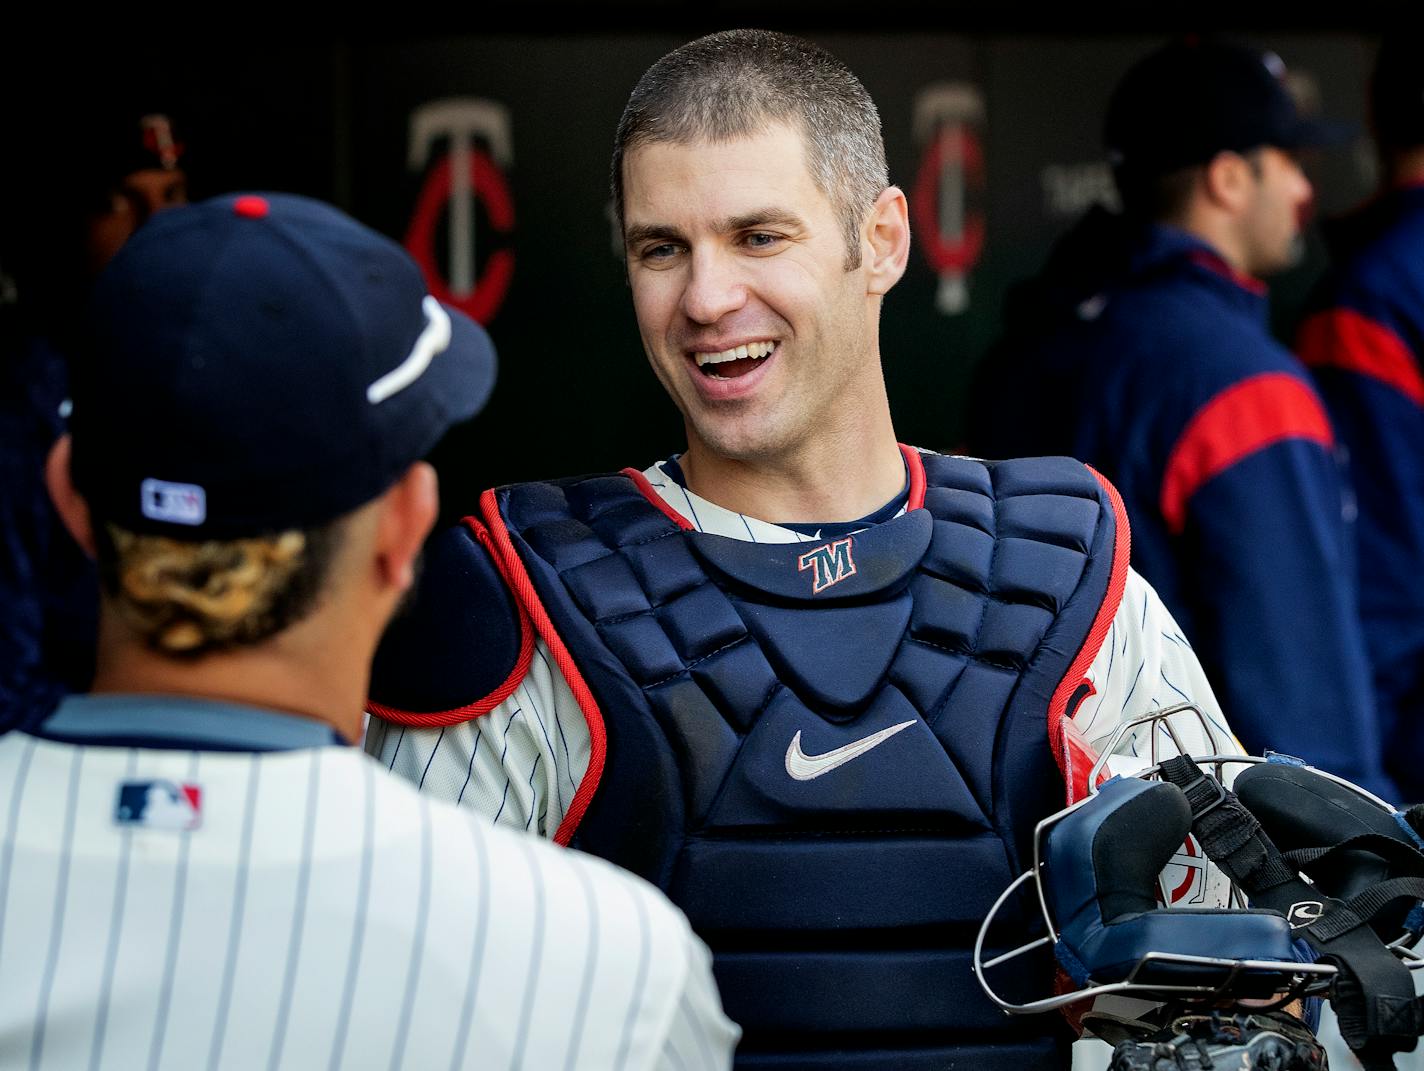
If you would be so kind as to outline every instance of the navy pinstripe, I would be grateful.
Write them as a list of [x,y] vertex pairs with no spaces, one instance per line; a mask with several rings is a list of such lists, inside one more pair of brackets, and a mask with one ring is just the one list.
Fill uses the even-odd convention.
[[564,1071],[574,1071],[575,1064],[591,998],[599,949],[598,940],[599,931],[597,902],[586,873],[581,869],[577,872],[589,913],[587,930],[589,937],[589,949],[579,996],[571,1023],[570,1047]]
[[[506,734],[501,756],[501,767],[504,768],[504,759],[507,754],[509,741],[508,732],[514,721],[522,712],[522,708],[515,710],[506,724]],[[507,802],[508,793],[512,783],[510,778],[507,774],[505,787],[500,806],[492,822],[497,824]]]
[[372,846],[374,835],[375,810],[372,789],[374,765],[368,762],[363,768],[364,812],[361,866],[357,894],[350,958],[334,1035],[332,1054],[329,1067],[334,1071],[340,1066],[348,1029],[364,942],[373,862]]
[[633,1029],[637,1016],[637,1009],[642,1006],[648,971],[648,961],[650,949],[650,936],[645,904],[641,898],[636,898],[635,905],[639,923],[640,943],[639,963],[634,986],[634,999],[630,1001],[617,1059],[619,1067],[626,1066]]
[[465,781],[462,785],[461,789],[456,801],[457,804],[462,803],[464,794],[472,777],[473,766],[482,737],[482,729],[477,727],[475,742],[472,748]]
[[[406,727],[402,726],[395,751],[392,754],[390,763],[387,769],[392,771],[405,737]],[[384,746],[384,737],[382,743]]]
[[442,727],[425,766],[422,772],[418,785],[418,787],[423,789],[426,777],[430,767],[443,739],[446,729]]
[[545,927],[545,892],[541,873],[531,853],[525,847],[525,854],[534,884],[535,893],[532,926],[534,937],[525,992],[516,1041],[512,1050],[511,1067],[512,1071],[521,1067],[539,980]]
[[698,517],[690,496],[685,488],[680,487],[689,512],[689,514],[698,531],[703,531],[702,523]]
[[[559,715],[559,705],[554,703],[554,714],[564,752],[565,771],[568,777],[571,788],[577,789],[577,785],[573,775],[572,765],[567,740],[564,732],[562,720]],[[553,676],[555,672],[542,651],[536,645],[535,652],[544,663],[549,673]],[[532,694],[527,689],[526,693],[532,703]]]
[[278,1019],[274,1029],[273,1041],[269,1059],[269,1067],[277,1068],[284,1042],[301,947],[310,877],[312,847],[314,836],[319,795],[320,769],[320,750],[313,750],[311,756],[306,816],[300,867],[289,942],[289,950],[282,991],[278,1006]]
[[[125,908],[133,830],[126,827],[120,833],[121,845],[109,934],[96,1011],[96,1019],[89,1066],[92,1071],[99,1066],[107,1027],[108,1012]],[[133,779],[137,768],[138,751],[130,748],[125,775],[126,779]]]
[[62,839],[52,931],[40,993],[30,1057],[30,1068],[38,1068],[42,1055],[49,1000],[52,990],[63,932],[64,915],[68,897],[68,885],[80,779],[79,774],[85,752],[84,748],[76,748],[72,760],[63,835]]
[[229,1012],[245,906],[246,887],[249,871],[261,761],[261,757],[253,757],[250,768],[234,894],[234,898],[227,954],[209,1058],[209,1067],[214,1069],[218,1066]]
[[[530,768],[529,786],[532,790],[535,775],[537,771],[542,755],[536,754],[534,762]],[[532,809],[526,823],[526,832],[531,826],[535,816]]]
[[[175,877],[174,896],[167,950],[151,1049],[149,1068],[157,1068],[160,1061],[172,994],[173,981],[183,920],[188,858],[191,847],[191,831],[184,830],[181,834],[181,842]],[[198,752],[192,752],[190,759],[188,778],[196,782],[199,760]]]
[[[537,722],[540,726],[549,754],[554,756],[554,749],[544,721],[536,704],[533,700],[532,694],[527,694],[528,700]],[[555,781],[556,797],[560,810],[563,811],[562,786],[556,776]]]
[[1137,672],[1132,685],[1129,689],[1124,700],[1124,706],[1128,698],[1129,700],[1135,692],[1141,676],[1143,665],[1139,663]]
[[479,907],[469,966],[469,978],[451,1062],[451,1071],[456,1071],[462,1065],[472,1023],[484,960],[484,953],[488,930],[490,878],[486,845],[478,827],[471,821],[468,826],[475,846],[477,873],[479,884],[477,900]]
[[409,963],[407,970],[407,980],[396,1034],[393,1044],[391,1063],[392,1071],[399,1071],[407,1038],[417,990],[429,916],[431,876],[431,823],[428,798],[423,796],[419,799],[421,823],[421,875],[419,901]]
[[21,759],[11,795],[9,822],[6,835],[3,860],[0,860],[0,952],[3,952],[3,940],[11,872],[22,794],[36,743],[34,738],[26,737],[26,747]]

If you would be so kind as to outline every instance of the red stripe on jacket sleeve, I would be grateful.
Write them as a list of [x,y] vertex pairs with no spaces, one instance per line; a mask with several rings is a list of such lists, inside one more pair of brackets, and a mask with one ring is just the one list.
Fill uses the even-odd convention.
[[1309,440],[1330,448],[1335,439],[1322,403],[1307,383],[1285,372],[1272,372],[1253,376],[1216,394],[1192,417],[1171,450],[1163,476],[1159,505],[1169,531],[1175,534],[1184,530],[1189,499],[1209,480],[1255,452],[1287,439]]
[[1352,309],[1336,308],[1318,313],[1308,319],[1301,329],[1297,341],[1297,350],[1302,361],[1309,366],[1338,368],[1373,378],[1397,390],[1418,405],[1424,406],[1424,376],[1415,357],[1401,338],[1386,326]]

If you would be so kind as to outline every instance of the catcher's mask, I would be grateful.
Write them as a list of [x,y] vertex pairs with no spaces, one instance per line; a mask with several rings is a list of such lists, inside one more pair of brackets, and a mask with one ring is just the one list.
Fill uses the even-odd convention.
[[[1424,967],[1424,958],[1408,950],[1424,922],[1424,843],[1404,815],[1355,785],[1284,756],[1257,757],[1219,753],[1192,760],[1179,754],[1158,762],[1159,737],[1185,752],[1170,719],[1195,715],[1210,746],[1220,752],[1220,740],[1198,708],[1186,704],[1125,724],[1093,768],[1089,797],[1041,821],[1034,834],[1034,865],[1002,893],[982,925],[975,945],[974,970],[987,995],[1008,1013],[1030,1015],[1116,992],[1154,1000],[1254,1000],[1277,1006],[1302,995],[1327,994],[1335,1001],[1346,1040],[1358,1051],[1386,1036],[1393,1051],[1409,1048],[1424,1025],[1407,970]],[[1160,873],[1190,833],[1231,881],[1230,908],[1170,909]],[[1047,944],[1076,989],[1019,1004],[998,994],[989,980],[994,968]],[[1032,882],[1048,934],[986,960],[984,952],[1001,907]],[[1144,728],[1150,741],[1148,768],[1135,775],[1106,778],[1111,757],[1128,737],[1138,741]]]

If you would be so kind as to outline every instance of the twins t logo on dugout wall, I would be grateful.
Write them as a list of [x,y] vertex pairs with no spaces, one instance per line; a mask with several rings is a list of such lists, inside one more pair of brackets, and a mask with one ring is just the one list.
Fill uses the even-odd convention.
[[984,104],[978,89],[965,83],[938,83],[926,87],[916,97],[913,122],[916,140],[925,147],[910,196],[910,216],[919,246],[940,280],[935,304],[944,315],[962,314],[968,307],[967,277],[981,255],[985,238],[985,219],[980,208],[985,188],[984,156],[977,129],[984,121]]
[[813,570],[813,594],[818,594],[825,589],[855,574],[856,568],[852,555],[853,538],[847,537],[816,548],[801,555],[798,559],[798,570],[803,571]]
[[[482,99],[452,98],[425,104],[411,113],[408,166],[415,171],[426,169],[436,142],[446,141],[448,151],[428,168],[405,239],[405,246],[421,267],[431,294],[440,300],[457,307],[484,325],[491,321],[507,295],[514,268],[514,253],[507,240],[514,227],[513,203],[503,170],[513,163],[509,116],[502,104]],[[481,265],[477,259],[476,236],[481,214],[486,224],[485,233],[496,240]],[[437,256],[437,228],[442,216],[446,217],[446,257]]]

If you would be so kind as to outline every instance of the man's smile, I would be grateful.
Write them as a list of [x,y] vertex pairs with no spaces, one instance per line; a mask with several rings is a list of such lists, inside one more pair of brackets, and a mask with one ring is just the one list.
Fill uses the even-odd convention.
[[717,379],[736,379],[756,369],[761,362],[772,354],[778,344],[771,340],[759,340],[734,346],[715,352],[697,351],[692,354],[695,364],[704,376]]

